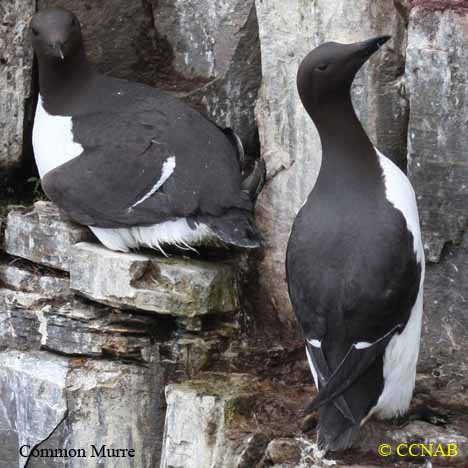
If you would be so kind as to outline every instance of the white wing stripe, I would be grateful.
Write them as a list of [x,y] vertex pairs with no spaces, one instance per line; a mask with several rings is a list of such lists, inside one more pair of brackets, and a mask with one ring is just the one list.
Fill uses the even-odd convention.
[[131,206],[132,209],[146,200],[154,194],[168,179],[174,171],[176,164],[175,156],[170,156],[163,164],[162,169],[162,173],[160,178],[151,190],[146,194],[139,200]]

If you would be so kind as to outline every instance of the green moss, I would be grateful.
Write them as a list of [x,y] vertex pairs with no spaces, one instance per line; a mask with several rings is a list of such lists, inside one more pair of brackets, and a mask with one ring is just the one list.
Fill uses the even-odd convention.
[[256,397],[252,394],[247,395],[240,395],[237,397],[228,400],[225,405],[224,412],[224,416],[226,425],[228,426],[235,422],[238,418],[246,418],[250,417],[253,412],[255,405]]

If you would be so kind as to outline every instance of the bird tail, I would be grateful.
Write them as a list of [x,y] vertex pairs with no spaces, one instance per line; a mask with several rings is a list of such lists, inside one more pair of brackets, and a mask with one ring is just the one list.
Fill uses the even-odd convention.
[[262,243],[262,239],[258,233],[253,219],[253,215],[250,211],[234,208],[227,211],[223,216],[203,216],[198,218],[199,221],[207,225],[223,243],[231,246],[251,249],[260,247]]
[[329,403],[321,407],[318,430],[318,438],[317,442],[319,450],[332,451],[344,450],[351,447],[357,439],[360,427],[359,423],[354,423],[342,415],[342,414],[333,403]]
[[250,200],[255,201],[263,188],[266,180],[266,168],[265,161],[261,158],[254,158],[246,155],[241,138],[230,128],[223,129],[223,131],[237,151],[242,176],[241,189],[244,192],[249,196]]
[[256,159],[253,163],[253,167],[249,173],[243,177],[241,184],[241,190],[246,193],[252,201],[256,201],[257,198],[264,186],[266,179],[266,167],[265,163],[263,159]]

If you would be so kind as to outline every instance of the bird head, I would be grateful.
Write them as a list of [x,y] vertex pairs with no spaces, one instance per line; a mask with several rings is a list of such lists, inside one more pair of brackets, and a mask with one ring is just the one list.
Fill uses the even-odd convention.
[[34,15],[30,23],[32,43],[35,52],[39,59],[61,61],[66,61],[68,57],[74,56],[81,47],[82,40],[80,23],[75,15],[71,12],[63,8],[54,7],[41,10]]
[[310,114],[316,108],[326,105],[333,99],[349,95],[352,83],[357,72],[367,60],[389,40],[391,36],[380,36],[363,42],[348,44],[342,44],[334,42],[327,42],[312,50],[303,60],[298,70],[297,83],[299,94],[304,105]]

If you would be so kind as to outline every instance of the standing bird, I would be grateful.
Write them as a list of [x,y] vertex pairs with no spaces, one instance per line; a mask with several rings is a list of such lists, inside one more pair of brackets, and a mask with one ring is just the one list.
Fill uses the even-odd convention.
[[325,43],[314,50],[303,60],[298,71],[297,84],[302,103],[318,129],[322,147],[322,163],[316,184],[295,220],[288,244],[286,265],[290,298],[306,341],[306,352],[318,394],[305,411],[320,410],[318,445],[320,449],[331,450],[346,449],[353,444],[361,426],[372,414],[385,419],[402,415],[408,410],[414,388],[420,337],[423,302],[424,255],[414,190],[404,173],[392,162],[374,148],[355,114],[350,95],[351,85],[358,70],[390,37],[384,36],[353,44]]
[[30,23],[33,46],[38,60],[40,93],[33,128],[33,148],[43,188],[46,194],[75,221],[89,227],[103,244],[113,250],[125,251],[142,246],[158,248],[163,251],[163,245],[174,245],[186,249],[196,245],[214,242],[254,249],[261,244],[253,220],[254,201],[263,184],[265,168],[262,160],[257,161],[251,173],[242,175],[243,151],[239,140],[230,129],[223,130],[192,108],[165,92],[142,84],[100,75],[92,69],[85,55],[79,21],[73,13],[61,8],[50,8],[37,12]]

